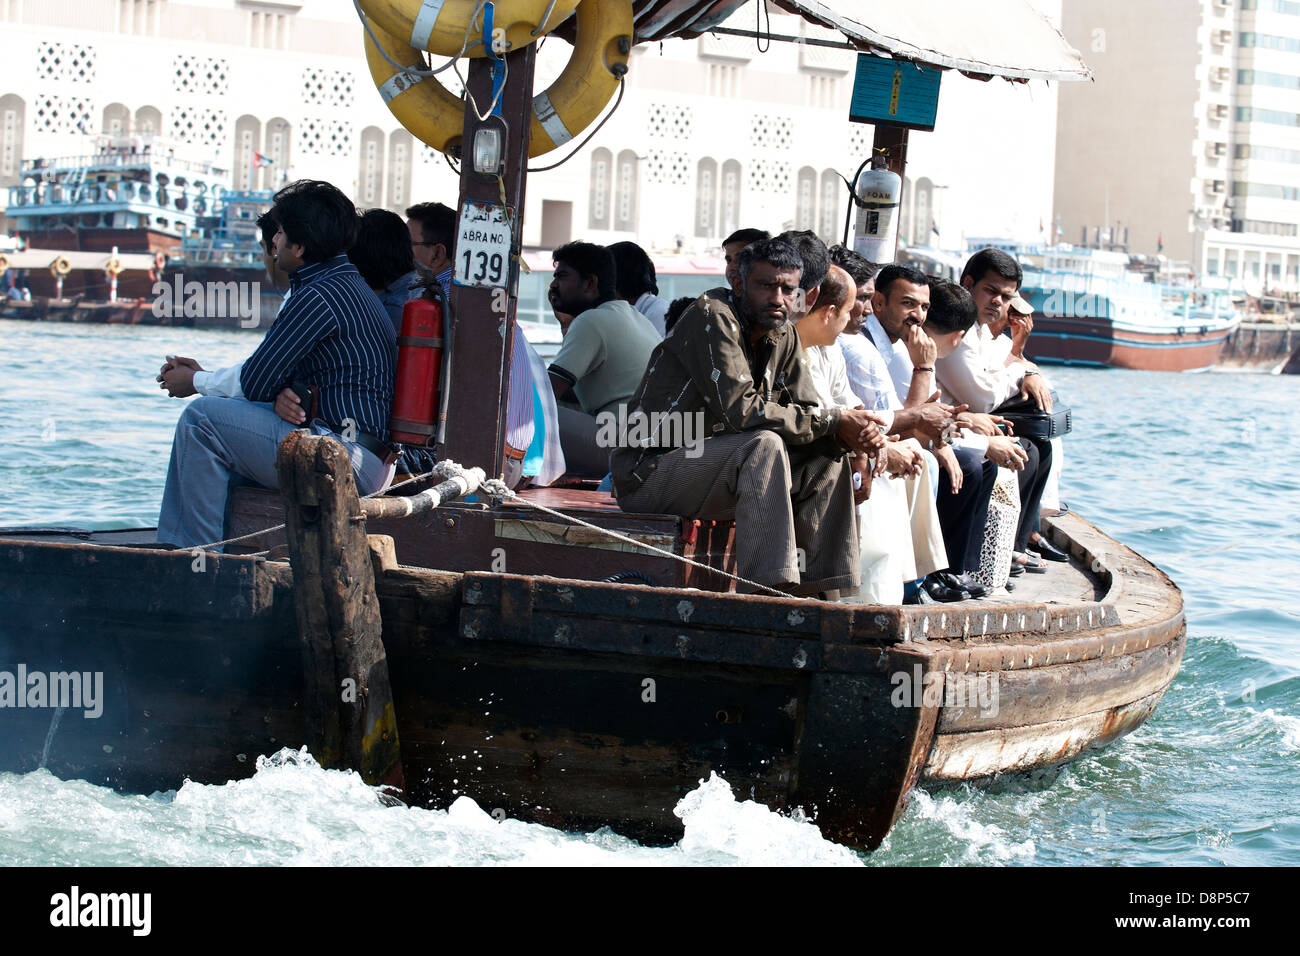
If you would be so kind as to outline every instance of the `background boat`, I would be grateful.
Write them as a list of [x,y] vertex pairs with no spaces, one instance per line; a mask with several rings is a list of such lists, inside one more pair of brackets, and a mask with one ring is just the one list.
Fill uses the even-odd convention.
[[1230,335],[1243,320],[1234,302],[1234,291],[1225,283],[1220,287],[1194,286],[1158,281],[1140,258],[1112,251],[1061,245],[1030,245],[999,239],[969,238],[964,255],[918,246],[901,251],[900,259],[930,274],[958,281],[967,256],[987,246],[1003,249],[1017,258],[1024,272],[1020,295],[1034,307],[1034,328],[1026,347],[1026,356],[1039,363],[1102,366],[1147,370],[1185,371],[1214,367]]

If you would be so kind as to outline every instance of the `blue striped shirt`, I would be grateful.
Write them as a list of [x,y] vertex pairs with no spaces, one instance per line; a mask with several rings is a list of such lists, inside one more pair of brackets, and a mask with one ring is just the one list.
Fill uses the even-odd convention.
[[396,331],[379,299],[344,255],[321,262],[304,265],[291,275],[291,295],[260,345],[244,364],[239,380],[244,396],[252,402],[272,402],[282,389],[296,380],[320,388],[319,417],[339,427],[351,419],[359,429],[387,441],[387,425],[394,392]]

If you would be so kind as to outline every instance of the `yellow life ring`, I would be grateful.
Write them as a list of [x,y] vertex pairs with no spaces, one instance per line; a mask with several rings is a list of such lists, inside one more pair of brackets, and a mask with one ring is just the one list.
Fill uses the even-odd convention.
[[[415,49],[428,51],[436,55],[480,57],[486,55],[482,42],[482,3],[474,0],[360,0],[360,6],[371,23]],[[555,29],[572,14],[579,0],[495,0],[493,32],[498,53],[521,48]]]
[[[534,97],[530,129],[529,157],[537,157],[573,139],[591,124],[609,102],[626,70],[633,35],[632,0],[585,0],[577,6],[577,27],[573,53],[561,75],[550,88]],[[367,36],[366,55],[372,78],[392,113],[415,138],[444,153],[461,144],[465,104],[434,78],[396,72]],[[417,69],[425,68],[420,52],[385,32],[375,28],[375,37],[394,62]]]
[[52,262],[49,268],[52,275],[59,277],[67,276],[72,270],[71,264],[67,258],[63,256],[58,256]]
[[123,265],[120,257],[112,256],[105,264],[103,268],[104,273],[110,277],[120,274],[123,270]]

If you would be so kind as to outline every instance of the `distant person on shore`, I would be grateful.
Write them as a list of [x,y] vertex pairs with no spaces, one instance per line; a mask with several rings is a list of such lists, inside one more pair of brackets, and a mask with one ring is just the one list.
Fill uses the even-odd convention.
[[662,337],[666,331],[665,317],[670,304],[658,295],[659,290],[654,264],[643,248],[633,242],[623,241],[607,246],[614,259],[616,272],[616,293],[619,298],[630,304],[650,321]]
[[292,294],[278,318],[239,372],[243,398],[200,397],[187,406],[177,425],[158,525],[157,541],[188,549],[222,540],[228,490],[235,479],[246,479],[268,488],[277,487],[276,458],[281,440],[296,427],[274,406],[289,385],[298,397],[297,424],[342,442],[351,460],[359,494],[377,493],[392,480],[394,453],[388,441],[387,422],[392,402],[395,364],[395,331],[382,305],[344,254],[354,244],[358,223],[354,205],[336,188],[325,182],[298,182],[276,194],[272,216],[279,226],[273,241],[275,263],[290,275]]
[[[559,408],[560,437],[567,465],[567,475],[602,479],[609,471],[609,454],[613,446],[601,440],[603,421],[612,416],[615,423],[626,418],[626,405],[643,377],[651,353],[662,337],[651,321],[616,294],[615,259],[607,248],[587,242],[571,242],[555,250],[553,278],[548,297],[556,313],[574,316],[564,329],[564,342],[549,366],[550,379]],[[571,393],[577,405],[564,403]]]
[[403,307],[410,299],[422,297],[423,289],[417,285],[418,278],[407,226],[398,215],[388,210],[375,208],[368,210],[360,216],[357,239],[347,255],[369,287],[378,295],[393,323],[396,331],[400,334]]

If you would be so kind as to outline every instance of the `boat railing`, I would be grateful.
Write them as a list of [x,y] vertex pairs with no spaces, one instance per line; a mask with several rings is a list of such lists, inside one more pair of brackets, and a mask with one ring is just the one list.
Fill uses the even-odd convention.
[[36,176],[46,177],[59,174],[70,174],[83,170],[89,173],[99,170],[110,170],[134,167],[145,168],[167,168],[214,177],[223,176],[228,170],[208,162],[191,160],[177,157],[172,149],[154,151],[146,150],[111,151],[23,161],[20,166],[21,178]]
[[188,186],[164,185],[149,181],[120,180],[115,182],[49,183],[9,187],[9,207],[30,210],[47,206],[50,212],[76,211],[76,207],[90,207],[96,211],[124,210],[131,206],[143,206],[189,216],[208,215],[220,199],[219,187],[201,191]]

